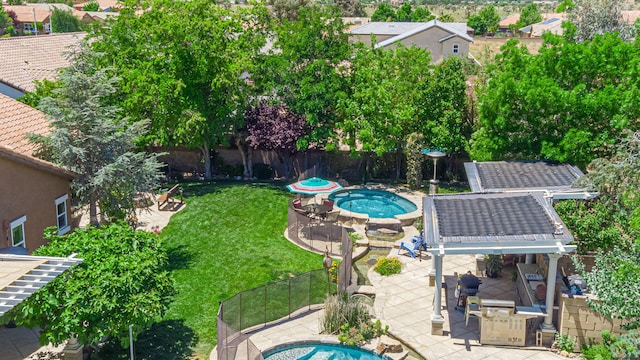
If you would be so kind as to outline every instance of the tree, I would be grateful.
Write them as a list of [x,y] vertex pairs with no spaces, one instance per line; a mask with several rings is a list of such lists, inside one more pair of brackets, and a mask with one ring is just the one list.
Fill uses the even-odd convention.
[[310,4],[308,0],[268,0],[269,4],[273,7],[274,15],[279,19],[287,19],[292,20],[296,18],[301,8],[309,6]]
[[275,94],[293,112],[304,115],[309,125],[309,133],[297,142],[300,150],[305,150],[312,144],[331,150],[336,144],[330,140],[335,137],[334,126],[337,120],[336,105],[339,99],[343,98],[348,90],[347,76],[348,70],[348,60],[352,55],[352,46],[349,42],[338,8],[313,6],[301,9],[298,17],[293,20],[286,19],[274,26],[276,39],[272,51],[259,57],[262,65],[256,75],[256,83],[268,94]]
[[2,3],[0,3],[0,37],[13,35],[15,32],[13,25],[14,24],[15,12],[9,11],[13,13],[13,18],[9,12],[5,12],[3,8]]
[[633,26],[627,24],[622,16],[622,10],[625,3],[623,0],[574,0],[573,3],[568,4],[564,7],[568,10],[567,16],[569,21],[563,24],[565,37],[575,42],[581,42],[593,39],[597,35],[616,32],[622,39],[627,40],[634,38],[635,34]]
[[478,14],[470,16],[467,22],[468,26],[474,29],[476,34],[482,35],[490,31],[494,27],[495,27],[500,18],[497,11],[493,5],[488,5],[481,10]]
[[416,102],[418,90],[422,83],[430,80],[431,60],[429,53],[424,49],[413,46],[409,48],[399,45],[395,49],[369,48],[360,49],[352,60],[350,68],[350,78],[352,90],[352,95],[341,99],[338,105],[344,119],[339,125],[342,137],[341,141],[355,151],[356,144],[360,144],[363,152],[374,152],[379,155],[389,152],[396,153],[396,178],[400,178],[400,172],[403,149],[409,135],[421,129]]
[[81,30],[80,20],[76,17],[69,11],[62,10],[55,7],[52,12],[51,19],[52,32],[62,33],[71,32],[77,32]]
[[148,122],[143,121],[127,124],[119,109],[105,104],[106,99],[115,93],[117,79],[111,75],[112,69],[96,69],[95,64],[97,55],[86,48],[82,48],[70,56],[71,65],[59,74],[59,87],[52,90],[53,96],[44,98],[40,102],[39,108],[51,118],[51,131],[45,135],[34,135],[30,139],[40,146],[39,153],[45,158],[78,174],[72,183],[73,193],[84,203],[89,203],[91,225],[97,223],[97,205],[100,204],[103,218],[120,219],[135,213],[134,200],[134,193],[154,190],[163,175],[158,169],[162,166],[157,160],[156,155],[148,155],[142,152],[135,152],[136,141],[147,131]]
[[[411,14],[411,21],[414,22],[427,22],[431,20],[435,19],[435,16],[430,12],[428,8],[424,7],[417,7]],[[444,20],[439,19],[443,22]]]
[[577,43],[555,36],[545,35],[546,41],[537,55],[532,55],[514,39],[506,43],[494,67],[488,69],[491,80],[479,91],[480,114],[479,121],[480,127],[473,135],[471,154],[474,160],[523,159],[549,159],[572,163],[583,168],[595,158],[609,157],[624,128],[635,129],[640,128],[640,104],[635,100],[640,77],[636,70],[638,65],[640,48],[638,43],[625,42],[612,33],[606,33],[584,43]]
[[406,2],[396,10],[395,21],[400,22],[411,22],[412,20],[412,8],[411,4],[412,3]]
[[469,108],[464,60],[458,57],[451,57],[436,66],[428,81],[424,81],[420,84],[418,95],[416,100],[417,116],[420,121],[420,131],[424,134],[429,146],[446,149],[451,154],[460,152],[467,148],[473,129],[474,118],[468,118]]
[[404,152],[407,159],[407,183],[411,189],[420,189],[421,187],[423,178],[422,173],[423,149],[426,147],[425,142],[424,135],[420,133],[413,133],[408,136]]
[[285,166],[285,178],[289,179],[292,166],[292,156],[298,151],[297,142],[301,137],[307,133],[308,127],[304,116],[295,113],[280,104],[271,104],[267,100],[263,100],[249,109],[245,115],[245,125],[248,133],[247,142],[252,148],[270,151],[274,151]]
[[440,21],[445,22],[454,22],[454,19],[452,15],[450,14],[444,14],[438,17],[439,22]]
[[384,2],[379,2],[377,8],[374,12],[371,17],[371,22],[380,22],[395,21],[396,17],[396,13],[395,12],[388,3]]
[[341,8],[343,17],[365,17],[366,15],[362,7],[362,4],[357,0],[336,0],[335,5]]
[[166,269],[167,257],[156,234],[141,230],[135,231],[123,223],[97,228],[90,226],[62,236],[56,235],[58,229],[48,228],[45,234],[48,244],[35,250],[34,255],[67,257],[73,254],[84,261],[68,269],[64,276],[60,276],[26,299],[10,313],[19,326],[40,327],[40,342],[59,344],[75,334],[80,342],[86,344],[96,344],[106,336],[120,339],[123,344],[128,344],[129,325],[133,323],[133,332],[135,336],[159,319],[168,308],[169,298],[173,293],[173,284]]
[[83,12],[84,11],[99,11],[99,4],[95,1],[91,1],[87,3],[82,7]]
[[211,152],[228,141],[229,136],[242,126],[242,116],[247,106],[252,89],[243,73],[253,74],[258,53],[265,43],[265,29],[268,14],[264,6],[256,5],[249,8],[227,9],[207,0],[176,2],[168,0],[156,0],[140,15],[136,15],[137,8],[124,8],[111,26],[101,28],[92,44],[96,51],[105,53],[103,66],[114,66],[119,73],[122,91],[113,98],[133,120],[152,119],[150,135],[146,141],[171,146],[182,145],[202,152],[205,173],[203,177],[210,179],[212,175]]
[[538,9],[537,3],[530,3],[523,8],[520,14],[520,17],[516,25],[518,29],[540,22],[543,20],[542,16]]

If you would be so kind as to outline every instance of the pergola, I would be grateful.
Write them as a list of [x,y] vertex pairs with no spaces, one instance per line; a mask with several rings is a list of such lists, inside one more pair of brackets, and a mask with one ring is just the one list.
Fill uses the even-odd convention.
[[446,255],[457,254],[524,254],[547,253],[549,258],[549,274],[547,278],[546,301],[546,313],[542,329],[555,330],[552,324],[555,284],[558,260],[563,254],[575,250],[577,246],[567,245],[574,239],[560,218],[542,192],[529,192],[521,191],[504,193],[465,193],[441,195],[431,195],[424,198],[424,222],[425,239],[429,247],[428,251],[434,259],[435,279],[434,311],[432,317],[432,333],[438,333],[444,321],[441,311],[442,277],[442,263]]
[[58,257],[50,257],[23,255],[14,255],[0,254],[0,316],[7,312],[68,269],[75,264],[81,263],[84,259],[78,259],[73,255],[66,258]]
[[542,161],[503,161],[479,162],[473,161],[464,164],[471,191],[478,193],[488,193],[522,191],[539,191],[548,194],[550,200],[575,199],[587,199],[594,198],[598,194],[584,189],[573,188],[572,183],[584,175],[579,168],[568,164],[558,164]]

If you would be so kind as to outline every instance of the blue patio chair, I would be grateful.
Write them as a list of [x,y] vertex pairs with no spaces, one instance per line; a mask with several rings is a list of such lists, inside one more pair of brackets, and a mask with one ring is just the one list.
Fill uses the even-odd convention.
[[427,250],[427,245],[425,241],[422,236],[418,235],[412,237],[410,242],[401,241],[398,254],[404,249],[410,254],[412,258],[415,258],[416,251],[420,251],[422,249]]

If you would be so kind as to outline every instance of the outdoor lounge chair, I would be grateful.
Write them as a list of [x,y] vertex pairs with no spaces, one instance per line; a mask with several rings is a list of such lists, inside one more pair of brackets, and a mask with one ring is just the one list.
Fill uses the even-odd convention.
[[419,235],[412,237],[411,241],[407,242],[402,241],[399,248],[398,255],[402,249],[406,250],[410,254],[412,258],[415,258],[416,251],[420,251],[422,249],[426,250],[427,246],[425,240]]

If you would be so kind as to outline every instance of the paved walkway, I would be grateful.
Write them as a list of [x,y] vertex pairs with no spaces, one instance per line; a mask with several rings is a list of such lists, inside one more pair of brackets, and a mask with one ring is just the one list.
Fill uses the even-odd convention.
[[[444,279],[447,284],[448,293],[443,291],[444,336],[431,335],[431,324],[432,304],[435,288],[428,286],[428,273],[431,261],[428,254],[422,253],[422,261],[402,255],[400,257],[404,264],[401,274],[384,277],[372,271],[368,275],[376,293],[374,307],[376,317],[389,326],[390,333],[400,339],[427,360],[436,359],[474,360],[488,358],[502,360],[539,360],[550,359],[557,360],[562,358],[545,348],[527,347],[523,348],[480,345],[479,340],[479,324],[477,319],[471,318],[468,327],[464,325],[464,313],[455,309],[456,298],[453,293],[457,282],[457,274],[463,274],[470,270],[475,270],[475,258],[470,255],[445,256],[443,264]],[[323,311],[316,311],[278,325],[259,330],[251,334],[251,341],[261,350],[266,350],[282,343],[307,340],[328,340],[335,342],[336,336],[319,335],[319,324]],[[513,267],[507,267],[503,271],[503,277],[499,279],[481,278],[483,282],[479,289],[479,297],[518,301],[514,283],[510,280]],[[210,359],[216,359],[215,348]],[[396,248],[392,253],[398,253]]]

